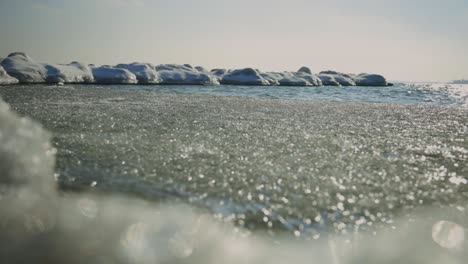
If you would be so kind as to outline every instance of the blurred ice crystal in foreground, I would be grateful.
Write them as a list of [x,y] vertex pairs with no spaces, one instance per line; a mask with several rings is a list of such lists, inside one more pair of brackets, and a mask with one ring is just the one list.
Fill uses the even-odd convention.
[[439,221],[433,225],[432,232],[432,237],[435,242],[442,247],[450,250],[457,251],[461,250],[465,241],[465,232],[464,228],[457,224],[449,221]]

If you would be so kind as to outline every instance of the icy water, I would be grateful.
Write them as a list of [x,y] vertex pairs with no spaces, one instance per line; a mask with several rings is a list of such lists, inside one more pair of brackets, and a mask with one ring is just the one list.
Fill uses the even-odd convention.
[[[432,252],[423,257],[414,247],[404,243],[417,257],[404,259],[401,263],[422,263],[429,260],[439,263],[430,254],[439,254],[431,237],[431,228],[437,221],[448,220],[466,227],[468,204],[468,113],[464,87],[400,84],[393,87],[374,88],[354,87],[239,87],[117,86],[96,87],[92,86],[28,86],[0,87],[0,95],[16,113],[30,117],[52,133],[52,144],[57,149],[55,175],[62,191],[68,192],[107,194],[122,194],[144,199],[156,204],[180,203],[188,205],[199,213],[205,213],[251,236],[266,236],[273,240],[285,237],[319,241],[332,235],[343,236],[347,244],[358,236],[393,231],[399,239],[384,237],[396,244],[413,232],[424,252]],[[389,248],[391,255],[372,256],[373,262],[393,263],[398,254],[408,254],[396,245]],[[288,251],[297,252],[298,262],[305,263],[307,250],[300,243],[293,247],[287,242]],[[353,258],[341,251],[348,263],[359,263],[370,255],[357,249]],[[447,258],[456,262],[465,254],[452,255],[442,250],[441,263],[447,263]],[[244,261],[234,258],[236,263],[282,263],[273,261]],[[253,253],[239,248],[237,243],[235,247],[242,256]],[[325,262],[337,263],[336,255]],[[329,245],[318,243],[315,249],[325,246]],[[273,255],[270,249],[265,249],[269,257]],[[136,226],[138,232],[145,228]]]
[[146,91],[166,93],[197,94],[221,96],[240,96],[269,99],[278,99],[320,101],[353,102],[384,103],[411,104],[463,105],[468,99],[468,85],[431,84],[417,83],[397,83],[391,87],[288,87],[274,86],[270,87],[260,86],[232,86],[228,85],[218,86],[139,86],[128,85],[111,86],[109,87],[116,90],[133,91]]

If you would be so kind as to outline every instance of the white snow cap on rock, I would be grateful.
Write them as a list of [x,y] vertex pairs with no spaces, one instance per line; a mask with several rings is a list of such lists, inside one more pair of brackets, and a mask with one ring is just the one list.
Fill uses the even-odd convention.
[[356,83],[356,85],[361,86],[387,86],[388,84],[387,80],[382,76],[383,75],[362,73],[354,77],[354,79]]
[[134,63],[130,64],[119,64],[114,67],[119,68],[126,69],[135,75],[138,81],[138,83],[143,84],[157,84],[161,82],[162,81],[159,75],[156,71],[154,65],[147,63]]
[[221,84],[240,85],[260,85],[258,86],[267,85],[273,85],[268,80],[261,76],[261,74],[256,70],[252,68],[245,68],[243,69],[239,69],[228,72],[224,75],[223,75],[221,80]]
[[214,76],[208,73],[201,72],[188,64],[181,65],[173,64],[165,64],[154,67],[160,76],[161,80],[161,84],[174,85],[215,85],[219,84],[219,80]]
[[264,73],[261,73],[261,76],[269,81],[272,85],[289,86],[312,86],[312,84],[306,80],[289,72],[268,72]]
[[138,82],[136,76],[132,73],[126,69],[119,68],[115,68],[110,66],[103,66],[99,67],[91,67],[95,82],[101,84],[135,84]]
[[49,64],[44,64],[45,69],[46,67],[47,73],[46,82],[49,83],[93,83],[94,79],[93,74],[90,67],[82,63],[78,62],[73,62],[69,64],[59,64],[55,65]]
[[5,85],[14,84],[18,83],[18,80],[8,75],[6,71],[4,70],[2,66],[0,66],[0,85]]
[[327,77],[332,79],[338,83],[342,86],[356,86],[356,82],[354,80],[352,76],[347,74],[334,71],[321,71],[319,75],[319,79],[320,77],[325,84],[324,79],[328,78]]
[[19,80],[20,83],[44,83],[47,77],[47,71],[44,65],[40,64],[36,62],[26,54],[22,52],[16,52],[11,54],[1,62],[1,65],[9,75]]

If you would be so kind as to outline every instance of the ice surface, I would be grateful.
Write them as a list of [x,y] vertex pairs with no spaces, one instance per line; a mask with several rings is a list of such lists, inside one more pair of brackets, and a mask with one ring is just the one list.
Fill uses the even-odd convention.
[[3,85],[14,84],[18,83],[18,80],[8,75],[6,71],[4,70],[2,66],[0,66],[0,85]]
[[271,85],[270,81],[261,76],[260,72],[252,68],[245,68],[243,69],[239,69],[230,71],[223,75],[221,80],[221,84],[242,85],[256,85],[260,86],[265,85]]
[[219,84],[218,78],[207,73],[198,71],[198,70],[187,64],[182,65],[172,64],[165,64],[154,67],[159,74],[161,79],[161,84],[172,85],[215,85]]
[[136,84],[138,81],[136,76],[127,69],[117,68],[109,66],[103,66],[99,67],[91,67],[95,82],[101,84]]
[[[89,185],[90,192],[57,192],[53,187],[53,153],[48,142],[49,135],[35,123],[11,113],[6,105],[0,101],[0,213],[0,263],[141,263],[192,264],[237,263],[322,263],[326,264],[385,263],[445,264],[462,263],[468,258],[468,249],[464,236],[466,225],[466,186],[451,185],[446,178],[453,174],[466,175],[466,110],[452,107],[419,107],[388,105],[306,103],[297,101],[261,100],[127,92],[119,92],[101,88],[71,89],[37,86],[3,87],[0,91],[16,110],[40,120],[54,132],[54,144],[59,148],[58,157],[59,179],[72,173],[76,186],[96,176]],[[140,190],[148,198],[162,186],[174,186],[181,183],[181,194],[189,194],[188,203],[216,205],[219,210],[214,216],[193,207],[145,201],[96,193],[100,190],[111,192]],[[359,226],[375,227],[383,224],[390,228],[367,233],[359,231]],[[394,210],[410,216],[399,219],[390,216]],[[322,231],[327,224],[343,235]],[[324,209],[320,214],[306,215],[320,207]],[[273,233],[282,225],[287,233]],[[249,226],[266,226],[248,232]],[[349,220],[353,223],[351,229],[343,223]]]
[[1,65],[9,75],[19,80],[20,83],[44,83],[47,77],[47,71],[44,65],[40,64],[36,62],[30,57],[24,53],[20,52],[11,53],[11,54],[1,62]]
[[54,65],[50,64],[44,64],[45,69],[46,67],[47,73],[46,82],[51,83],[76,83],[74,84],[84,83],[89,84],[94,82],[93,74],[90,67],[85,64],[78,62],[73,62],[69,64],[58,64]]
[[159,75],[155,70],[155,69],[154,65],[147,63],[133,63],[131,64],[120,64],[116,65],[116,68],[121,68],[129,70],[129,71],[135,75],[137,79],[139,84],[157,84],[161,82],[162,81],[159,76]]

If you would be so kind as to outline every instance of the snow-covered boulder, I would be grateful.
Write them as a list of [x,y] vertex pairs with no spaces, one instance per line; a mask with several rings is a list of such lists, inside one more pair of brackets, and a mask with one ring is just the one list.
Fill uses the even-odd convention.
[[6,71],[4,70],[2,66],[0,66],[0,85],[5,85],[14,84],[18,83],[18,80],[8,75]]
[[287,72],[268,72],[260,74],[262,77],[270,81],[271,85],[274,82],[281,86],[311,86],[312,84],[299,76],[297,76],[293,73]]
[[230,72],[230,70],[224,69],[213,69],[209,72],[213,75],[219,77],[221,77]]
[[110,67],[111,66],[103,66],[99,67],[91,67],[91,68],[95,82],[99,84],[135,84],[138,82],[136,76],[132,73],[126,69]]
[[94,79],[93,74],[90,67],[85,64],[78,62],[73,62],[69,64],[58,64],[54,65],[50,64],[44,64],[45,69],[46,67],[47,73],[46,82],[51,83],[93,83]]
[[195,69],[200,72],[203,73],[209,74],[210,72],[205,68],[201,66],[196,66]]
[[47,71],[44,65],[40,64],[36,62],[26,54],[21,52],[16,52],[11,54],[1,62],[1,65],[8,74],[9,75],[17,79],[21,83],[44,83],[47,77]]
[[318,77],[321,81],[324,86],[341,86],[341,84],[335,79],[334,75],[324,74],[318,74]]
[[361,86],[387,86],[388,84],[385,78],[385,77],[382,76],[377,74],[372,74],[362,73],[354,77],[354,79],[356,83],[356,85]]
[[210,74],[201,72],[194,68],[188,64],[181,65],[173,64],[163,64],[155,67],[161,79],[160,84],[171,85],[219,85],[219,80],[215,77]]
[[305,66],[301,67],[297,72],[298,73],[308,74],[312,74],[312,73],[311,69]]
[[236,85],[256,85],[261,86],[266,85],[264,86],[271,85],[269,81],[262,77],[260,73],[256,70],[252,68],[243,68],[245,69],[240,69],[234,70],[223,75],[221,80],[221,84]]
[[162,81],[159,75],[156,71],[154,65],[147,63],[134,63],[130,64],[119,64],[114,67],[119,68],[126,69],[135,75],[138,81],[138,83],[143,84],[157,84],[161,82]]
[[311,85],[316,86],[322,86],[323,84],[321,80],[317,75],[313,74],[310,68],[303,66],[305,67],[301,67],[295,74],[297,76],[308,81]]
[[332,76],[334,80],[340,84],[342,86],[356,86],[356,83],[354,79],[351,75],[334,71],[323,71],[319,73],[321,74],[319,75],[326,76]]

